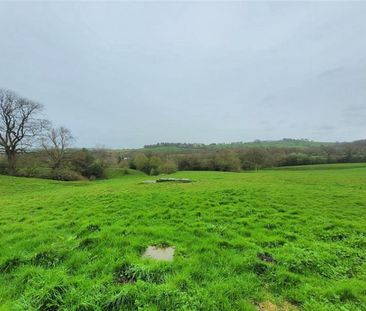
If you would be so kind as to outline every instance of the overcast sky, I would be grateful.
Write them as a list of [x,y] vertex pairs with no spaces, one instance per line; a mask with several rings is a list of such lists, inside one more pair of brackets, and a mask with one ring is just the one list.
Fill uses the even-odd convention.
[[158,142],[217,142],[250,141],[256,139],[306,138],[324,141],[342,141],[366,138],[366,2],[211,2],[177,2],[61,3],[12,3],[0,2],[0,87],[10,89],[45,105],[45,115],[56,125],[68,126],[77,138],[76,145],[92,147],[98,144],[116,148],[135,147]]

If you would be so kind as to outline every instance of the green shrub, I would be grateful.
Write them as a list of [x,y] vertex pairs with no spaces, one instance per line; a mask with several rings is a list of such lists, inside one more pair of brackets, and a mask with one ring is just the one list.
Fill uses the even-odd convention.
[[71,165],[72,169],[81,175],[87,178],[92,179],[97,179],[105,177],[105,169],[104,165],[101,160],[96,160],[92,153],[86,149],[81,149],[71,154]]
[[153,168],[150,170],[150,174],[148,175],[155,176],[159,175],[159,173],[160,173],[158,168]]
[[7,170],[7,164],[5,160],[4,158],[4,160],[0,158],[0,174],[6,174]]
[[82,175],[77,172],[71,170],[65,169],[59,169],[51,172],[50,178],[56,180],[70,181],[74,181],[83,180],[84,178]]
[[134,168],[147,174],[149,174],[151,170],[149,163],[149,160],[145,154],[141,153],[139,154],[137,154],[134,159],[133,159],[131,168],[133,169]]
[[177,170],[177,165],[174,161],[170,160],[168,160],[160,166],[160,172],[164,174],[171,174],[176,172]]
[[89,166],[86,173],[86,177],[87,177],[91,179],[97,178],[96,179],[104,178],[105,176],[104,167],[102,162],[98,160],[96,160]]
[[25,166],[27,167],[22,167],[17,170],[16,175],[16,176],[21,177],[26,177],[45,178],[52,178],[49,172],[50,170],[46,168],[33,166]]

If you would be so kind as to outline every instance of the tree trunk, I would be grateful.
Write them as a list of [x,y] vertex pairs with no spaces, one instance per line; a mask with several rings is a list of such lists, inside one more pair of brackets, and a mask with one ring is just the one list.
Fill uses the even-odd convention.
[[16,152],[12,150],[6,150],[6,152],[8,163],[8,174],[10,175],[14,175],[16,171]]

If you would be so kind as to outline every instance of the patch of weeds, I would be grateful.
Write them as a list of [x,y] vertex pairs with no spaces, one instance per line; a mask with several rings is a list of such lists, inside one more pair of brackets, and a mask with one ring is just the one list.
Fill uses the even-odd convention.
[[273,248],[282,246],[286,244],[286,241],[282,240],[272,240],[268,241],[265,241],[261,243],[261,246],[269,248]]
[[218,243],[218,247],[222,249],[228,249],[233,248],[233,246],[230,242],[226,241],[221,241],[219,242]]
[[88,230],[86,231],[93,232],[97,232],[101,230],[99,225],[95,224],[89,224],[86,229]]
[[136,304],[137,296],[135,292],[129,291],[127,292],[123,292],[112,298],[107,302],[103,306],[102,310],[109,311],[130,310],[138,310],[138,308]]
[[182,291],[188,291],[191,286],[190,282],[189,281],[186,277],[181,277],[175,281],[175,283],[178,289]]
[[287,234],[283,237],[286,239],[291,242],[292,242],[297,240],[297,236],[293,234]]
[[170,272],[169,269],[157,266],[155,267],[151,267],[140,265],[135,265],[128,263],[124,263],[122,266],[116,269],[114,274],[115,282],[123,284],[130,283],[134,283],[139,280],[152,283],[160,284],[164,282],[167,274]]
[[249,231],[243,231],[242,234],[243,237],[251,237],[252,235],[253,234]]
[[335,229],[336,227],[336,225],[334,224],[328,224],[330,225],[326,225],[324,228],[324,230],[328,231],[329,230]]
[[95,238],[85,238],[87,239],[83,239],[79,244],[78,248],[81,249],[90,249],[94,247],[95,247],[99,240]]
[[255,274],[259,276],[264,275],[269,270],[269,266],[266,264],[262,262],[257,262],[252,265],[252,269]]
[[277,228],[277,225],[272,223],[267,223],[266,225],[265,223],[265,228],[269,230],[273,230]]
[[272,256],[272,255],[266,252],[264,253],[258,253],[257,256],[259,259],[265,262],[272,263],[276,263],[276,261]]
[[65,296],[67,290],[64,286],[58,285],[49,289],[43,296],[39,297],[39,302],[38,300],[37,308],[38,310],[47,311],[55,311],[60,310],[64,302],[64,294]]
[[171,244],[169,242],[165,241],[159,241],[159,242],[151,244],[153,246],[160,248],[166,248],[171,246]]
[[95,310],[95,306],[94,305],[90,305],[82,304],[80,306],[79,304],[76,308],[77,311],[93,311]]
[[294,305],[287,301],[286,301],[281,305],[277,305],[269,301],[265,301],[257,304],[257,310],[260,311],[295,311],[299,309]]
[[137,279],[136,273],[135,273],[133,265],[126,263],[124,263],[120,268],[116,269],[114,275],[116,282],[125,284],[126,283],[134,283]]
[[16,257],[9,259],[4,262],[4,263],[0,265],[0,273],[9,273],[11,272],[21,265],[24,264],[24,261],[17,257]]
[[100,226],[96,224],[90,224],[78,234],[77,235],[78,238],[80,238],[84,236],[90,234],[88,233],[99,232],[101,230]]
[[51,268],[57,265],[64,260],[64,257],[59,255],[56,253],[52,251],[45,251],[37,254],[31,259],[31,263],[34,265],[41,266],[47,268]]
[[195,229],[194,228],[193,233],[196,237],[202,237],[206,235],[206,232],[200,229]]
[[205,279],[205,274],[201,269],[195,268],[197,269],[193,269],[193,271],[190,271],[190,276],[192,280],[196,283],[202,283]]
[[327,232],[325,233],[320,235],[319,238],[324,241],[330,241],[335,242],[342,241],[348,238],[348,236],[346,233],[342,232]]
[[365,287],[365,282],[358,281],[354,280],[350,280],[348,281],[344,281],[336,285],[335,288],[326,292],[326,296],[328,300],[334,303],[338,302],[339,303],[346,303],[348,302],[359,303],[363,301],[363,298],[366,292]]
[[344,233],[340,233],[336,234],[330,236],[331,241],[342,241],[348,238],[348,235]]
[[296,274],[289,272],[285,271],[281,271],[279,272],[273,273],[271,277],[270,278],[271,282],[274,286],[274,290],[276,291],[282,292],[283,289],[290,288],[294,289],[293,288],[299,285],[301,281],[299,276]]

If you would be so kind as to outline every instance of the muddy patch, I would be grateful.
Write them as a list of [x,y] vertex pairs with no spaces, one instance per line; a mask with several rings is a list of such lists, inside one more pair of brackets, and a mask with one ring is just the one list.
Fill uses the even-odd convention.
[[155,181],[157,182],[169,182],[186,183],[190,183],[193,181],[187,178],[160,178]]
[[148,247],[143,255],[144,258],[149,258],[162,261],[172,261],[174,256],[175,248],[176,247],[165,247],[165,248],[154,246],[148,246]]
[[264,252],[266,253],[261,253],[257,254],[257,257],[261,260],[265,262],[272,263],[276,263],[276,261],[272,256],[271,254]]

